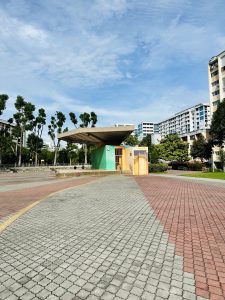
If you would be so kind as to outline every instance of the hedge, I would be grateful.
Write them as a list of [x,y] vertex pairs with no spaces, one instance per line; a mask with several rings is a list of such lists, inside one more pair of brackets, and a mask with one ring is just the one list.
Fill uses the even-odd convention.
[[168,164],[163,163],[159,163],[157,164],[150,164],[149,167],[149,172],[151,173],[164,172],[168,170]]
[[200,162],[196,162],[198,161],[194,162],[172,162],[171,165],[173,170],[183,170],[198,171],[202,171],[203,167],[205,167],[205,164]]

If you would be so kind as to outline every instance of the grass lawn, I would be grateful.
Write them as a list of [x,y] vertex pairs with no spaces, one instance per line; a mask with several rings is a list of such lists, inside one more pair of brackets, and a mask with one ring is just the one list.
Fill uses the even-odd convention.
[[190,177],[202,178],[219,179],[225,180],[225,173],[223,172],[203,172],[205,173],[201,172],[203,173],[198,173],[184,174],[179,176],[183,176]]

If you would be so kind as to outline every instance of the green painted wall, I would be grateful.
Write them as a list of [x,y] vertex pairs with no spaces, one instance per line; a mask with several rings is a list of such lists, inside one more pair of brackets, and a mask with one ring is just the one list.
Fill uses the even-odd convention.
[[115,147],[110,145],[107,145],[100,148],[93,150],[91,154],[92,168],[93,169],[111,170],[115,170]]

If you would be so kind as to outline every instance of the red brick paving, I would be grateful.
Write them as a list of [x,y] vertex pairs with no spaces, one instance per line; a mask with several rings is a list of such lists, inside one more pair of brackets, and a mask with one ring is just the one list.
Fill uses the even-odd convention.
[[94,181],[100,177],[84,177],[77,179],[73,179],[69,181],[63,181],[63,179],[59,180],[59,182],[55,183],[50,183],[46,185],[42,185],[34,187],[15,190],[12,191],[0,192],[0,219],[4,218],[14,213],[36,201],[39,199],[52,193],[67,188]]
[[169,236],[171,242],[175,243],[176,247],[176,254],[184,257],[184,271],[194,273],[196,284],[196,295],[216,300],[225,299],[225,188],[193,182],[162,177],[150,176],[148,177],[136,177],[137,182],[143,191],[151,206],[160,220]]

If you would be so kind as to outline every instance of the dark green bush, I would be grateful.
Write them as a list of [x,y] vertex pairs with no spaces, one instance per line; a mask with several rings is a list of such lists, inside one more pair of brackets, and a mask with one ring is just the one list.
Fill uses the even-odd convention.
[[198,162],[188,162],[188,169],[191,171],[202,171],[202,170],[205,165],[204,163]]
[[149,167],[149,172],[151,173],[164,172],[168,170],[168,164],[163,163],[159,163],[157,164],[150,164]]
[[200,162],[194,161],[196,162],[172,162],[171,165],[173,170],[184,170],[197,171],[201,171],[204,166],[205,168],[205,164]]

